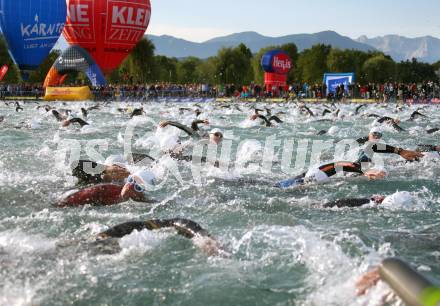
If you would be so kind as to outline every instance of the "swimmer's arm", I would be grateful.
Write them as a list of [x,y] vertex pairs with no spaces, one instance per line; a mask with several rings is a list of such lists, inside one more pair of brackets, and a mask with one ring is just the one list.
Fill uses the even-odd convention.
[[74,119],[70,119],[69,121],[71,124],[76,123],[80,124],[81,127],[83,127],[87,125],[88,125],[90,124],[80,118],[72,118]]
[[362,145],[368,142],[368,136],[365,137],[361,138],[360,138],[356,140],[357,143]]
[[209,124],[209,121],[207,120],[194,120],[191,125],[191,129],[194,131],[198,131],[199,129],[198,125],[201,124],[207,124],[205,125]]
[[133,222],[129,222],[118,225],[107,230],[99,234],[98,233],[98,237],[103,238],[111,238],[109,237],[117,238],[121,238],[131,233],[135,230],[141,231],[142,230],[148,228],[148,226],[145,222],[137,221],[131,221]]
[[381,153],[396,154],[402,157],[407,160],[412,161],[422,157],[424,156],[419,152],[413,151],[391,146],[389,145],[385,145],[385,149],[383,150],[379,150],[378,146],[379,145],[375,144],[372,146],[372,150],[377,153]]
[[180,123],[172,121],[164,121],[159,124],[159,125],[162,129],[163,128],[169,125],[172,126],[173,126],[183,131],[189,135],[190,136],[194,136],[194,131],[190,128]]
[[361,168],[361,164],[357,163],[343,162],[337,162],[339,163],[335,163],[335,167],[342,167],[342,169],[344,172],[353,173],[364,174],[364,173]]

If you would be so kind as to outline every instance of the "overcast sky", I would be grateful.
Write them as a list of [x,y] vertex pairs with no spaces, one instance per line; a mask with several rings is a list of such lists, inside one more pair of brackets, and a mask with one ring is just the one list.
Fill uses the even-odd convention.
[[410,37],[416,37],[428,35],[440,38],[440,0],[377,0],[359,1],[287,0],[270,1],[252,0],[221,0],[217,1],[203,0],[150,0],[152,4],[152,17],[147,34],[164,35],[164,34],[199,42],[215,37],[246,31],[254,31],[267,36],[278,36],[303,33],[312,33],[328,30],[333,30],[343,35],[355,38],[364,35],[371,37],[394,34]]

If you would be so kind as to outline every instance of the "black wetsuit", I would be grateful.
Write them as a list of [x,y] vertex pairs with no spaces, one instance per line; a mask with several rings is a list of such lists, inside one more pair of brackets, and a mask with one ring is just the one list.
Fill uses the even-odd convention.
[[142,221],[133,221],[120,224],[105,231],[97,235],[102,238],[121,238],[133,232],[134,230],[141,231],[145,229],[150,230],[156,230],[164,228],[175,228],[179,235],[190,239],[196,236],[200,236],[211,237],[207,231],[205,230],[197,223],[187,219],[177,218],[172,219],[157,219]]
[[268,120],[265,116],[261,115],[258,115],[258,118],[262,119],[262,124],[265,124],[266,127],[271,127],[274,125],[270,122],[273,121],[274,121],[278,123],[282,123],[283,121],[281,119],[274,115],[275,116],[271,116]]
[[171,121],[167,121],[166,124],[172,126],[173,126],[183,131],[190,136],[196,138],[200,138],[200,136],[198,133],[199,130],[198,125],[204,123],[204,121],[202,120],[196,120],[192,122],[191,127],[191,128],[184,125],[178,122]]
[[336,207],[340,208],[345,207],[359,207],[370,203],[373,200],[366,198],[351,198],[347,199],[342,199],[334,201],[329,202],[324,204],[323,207],[327,208]]
[[69,120],[68,120],[71,124],[76,123],[80,124],[81,127],[83,127],[87,125],[88,125],[90,124],[80,118],[73,118]]
[[[325,173],[329,177],[336,175],[337,172],[341,170],[348,173],[353,173],[364,174],[360,163],[346,162],[338,162],[334,163],[331,163],[320,166],[319,170]],[[302,185],[306,183],[306,173],[302,173],[302,174],[295,177],[277,183],[274,187],[283,188],[289,188],[287,187]]]
[[[365,148],[360,151],[359,156],[356,162],[357,163],[368,162],[372,162],[373,151],[374,153],[393,154],[398,154],[401,150],[402,149],[398,148],[382,143],[378,143],[370,142],[369,144],[367,140],[367,144]],[[358,142],[359,144],[359,139]]]
[[[73,167],[72,168],[72,175],[78,178],[80,184],[95,184],[102,183],[103,181],[102,175],[104,170],[105,170],[105,165],[99,164],[95,162],[87,160],[79,160],[77,166]],[[87,173],[87,169],[89,169],[92,168],[94,173],[95,172],[100,172],[97,174],[91,174]]]
[[379,123],[386,123],[391,124],[394,129],[400,132],[405,130],[399,126],[399,125],[395,123],[394,119],[390,117],[388,117],[384,116],[386,117],[382,117],[376,121]]

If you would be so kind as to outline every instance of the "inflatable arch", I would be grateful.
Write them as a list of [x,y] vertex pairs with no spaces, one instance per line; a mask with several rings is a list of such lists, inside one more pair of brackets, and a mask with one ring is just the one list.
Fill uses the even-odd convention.
[[57,59],[48,73],[44,83],[44,88],[62,85],[68,73],[73,71],[85,73],[93,86],[98,86],[105,85],[106,81],[100,68],[86,50],[77,45],[74,45],[65,50]]

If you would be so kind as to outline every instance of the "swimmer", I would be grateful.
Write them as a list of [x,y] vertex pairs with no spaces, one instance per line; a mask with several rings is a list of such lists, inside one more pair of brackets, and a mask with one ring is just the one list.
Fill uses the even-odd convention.
[[356,161],[357,163],[368,162],[372,162],[372,157],[374,153],[392,154],[396,154],[400,156],[409,161],[414,161],[424,156],[419,152],[413,151],[391,146],[384,143],[379,142],[383,135],[381,130],[377,127],[373,127],[370,131],[368,137],[359,139],[356,141],[360,144],[365,144],[365,147],[360,151],[358,160]]
[[[167,153],[174,159],[175,159],[188,162],[193,160],[193,156],[191,155],[184,155],[184,151],[194,144],[188,144],[184,146],[180,145],[176,146],[173,150],[166,152]],[[216,128],[213,128],[209,133],[209,138],[207,139],[201,140],[199,143],[205,144],[209,143],[213,144],[218,145],[222,142],[224,135],[223,137],[223,133],[220,129]],[[203,163],[207,161],[207,157],[201,156],[203,157],[199,157],[201,162]],[[214,164],[215,167],[219,167],[219,161],[215,161]]]
[[377,123],[385,123],[390,125],[396,130],[400,132],[405,130],[398,125],[399,123],[400,125],[400,120],[385,116],[386,117],[382,117],[377,120]]
[[316,115],[305,105],[301,105],[300,104],[299,109],[301,112],[301,113],[305,113],[306,112],[310,117],[314,117]]
[[125,185],[110,184],[104,184],[86,188],[78,191],[70,195],[58,202],[57,207],[75,207],[89,204],[95,206],[106,206],[118,204],[131,200],[138,202],[151,202],[148,198],[147,187],[155,185],[155,177],[153,173],[147,170],[140,170],[127,178],[127,181]]
[[15,102],[16,110],[16,112],[23,111],[23,109],[18,102]]
[[342,199],[325,203],[322,207],[329,208],[336,207],[340,208],[345,207],[359,207],[368,204],[373,204],[377,205],[381,204],[385,200],[385,196],[383,196],[377,195],[370,198],[354,198]]
[[271,116],[268,120],[265,116],[257,114],[255,114],[251,116],[250,119],[251,120],[253,121],[257,119],[257,118],[262,119],[262,120],[261,124],[265,124],[266,127],[271,127],[274,125],[270,122],[273,121],[274,121],[278,123],[283,123],[283,122],[279,117],[275,116],[277,115]]
[[355,114],[358,115],[361,108],[365,107],[366,105],[367,104],[363,104],[359,106],[355,109]]
[[186,238],[194,240],[195,244],[198,246],[209,256],[220,254],[220,245],[211,235],[198,224],[188,219],[175,218],[173,219],[160,219],[141,221],[133,221],[120,224],[105,231],[97,235],[99,239],[117,238],[121,238],[132,233],[134,230],[141,231],[146,229],[149,230],[156,230],[166,228],[174,228],[178,234]]
[[292,178],[279,182],[274,186],[279,188],[284,189],[295,186],[299,186],[312,183],[325,183],[329,181],[331,177],[337,174],[339,169],[340,170],[346,173],[354,173],[362,175],[366,177],[371,180],[384,178],[386,176],[386,172],[382,170],[371,169],[367,171],[363,171],[360,163],[346,162],[334,162],[336,163],[331,163],[312,168],[308,171],[302,174]]
[[0,123],[2,123],[4,121],[5,117],[4,116],[0,116]]
[[62,122],[62,127],[67,127],[71,125],[72,124],[77,123],[79,124],[81,128],[87,125],[89,125],[89,123],[80,118],[71,118],[73,119],[66,120]]
[[79,160],[77,165],[72,168],[72,175],[79,179],[78,183],[83,184],[112,183],[110,182],[123,182],[130,174],[127,168],[128,163],[122,155],[111,155],[105,160],[104,164],[99,164],[95,162],[86,160]]
[[131,119],[136,116],[140,116],[144,114],[145,114],[145,112],[143,108],[143,107],[139,108],[134,109],[130,115],[130,119]]
[[200,136],[198,132],[200,131],[198,125],[202,124],[209,125],[209,121],[207,120],[194,120],[191,125],[191,127],[188,127],[178,122],[170,121],[162,121],[158,124],[160,128],[164,128],[168,126],[173,126],[183,131],[188,135],[192,137],[199,138]]
[[427,116],[422,114],[417,110],[411,114],[409,121],[413,121],[418,118],[420,117],[427,118],[428,118]]
[[440,131],[440,128],[434,128],[427,130],[428,135],[429,134],[433,134],[439,131]]

